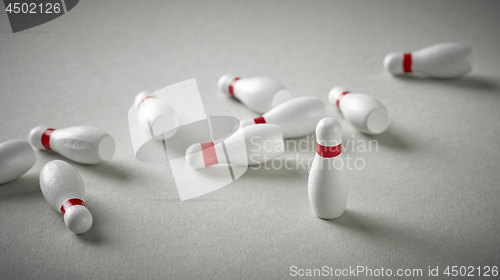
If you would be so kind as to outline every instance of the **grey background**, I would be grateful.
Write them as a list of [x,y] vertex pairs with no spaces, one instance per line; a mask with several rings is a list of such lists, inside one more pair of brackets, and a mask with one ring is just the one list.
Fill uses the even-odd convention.
[[[60,128],[78,125],[92,125],[106,130],[116,139],[117,149],[113,159],[101,165],[88,166],[70,162],[80,172],[86,186],[86,202],[94,218],[94,225],[88,233],[77,237],[66,230],[61,216],[45,202],[38,185],[38,174],[44,163],[61,157],[51,152],[37,151],[37,164],[25,175],[13,182],[0,186],[0,279],[44,278],[157,278],[186,279],[200,278],[253,279],[290,277],[290,267],[307,268],[365,266],[372,268],[421,268],[427,276],[428,266],[440,268],[440,276],[447,265],[499,266],[499,205],[500,35],[500,1],[199,1],[81,1],[71,12],[48,23],[13,35],[5,12],[0,12],[0,142],[15,139],[27,139],[30,129],[38,125]],[[228,71],[243,77],[268,76],[284,84],[296,96],[317,96],[327,102],[327,93],[333,86],[340,85],[352,90],[372,94],[386,105],[393,120],[388,131],[376,137],[361,135],[345,122],[337,109],[329,105],[328,114],[339,120],[344,128],[344,140],[378,140],[378,151],[365,152],[345,151],[345,155],[366,160],[364,170],[348,170],[350,194],[345,214],[335,221],[317,219],[311,211],[307,195],[307,168],[270,170],[250,170],[232,185],[196,199],[180,203],[169,165],[141,163],[135,159],[128,130],[127,113],[136,93],[142,90],[152,90],[195,77],[208,115],[232,115],[240,119],[258,116],[242,105],[218,92],[215,81]],[[474,72],[461,79],[444,81],[418,78],[394,78],[382,69],[382,59],[387,52],[415,50],[437,42],[460,42],[473,47]],[[297,153],[299,158],[313,158],[314,151]],[[295,158],[295,152],[289,151],[282,158]]]

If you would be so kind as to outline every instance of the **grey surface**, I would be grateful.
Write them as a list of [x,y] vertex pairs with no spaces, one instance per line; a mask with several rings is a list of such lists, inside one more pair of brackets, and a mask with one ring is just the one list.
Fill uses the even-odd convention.
[[[0,279],[43,278],[154,278],[187,279],[200,278],[253,279],[290,277],[290,267],[307,268],[365,266],[372,268],[421,268],[427,276],[428,266],[444,268],[449,265],[500,265],[499,244],[499,208],[500,33],[500,1],[359,1],[201,2],[81,1],[68,15],[29,30],[12,35],[5,12],[0,12],[0,142],[15,139],[27,139],[30,129],[38,125],[60,128],[76,125],[93,125],[108,131],[117,140],[117,149],[112,161],[91,167],[72,162],[86,184],[87,205],[94,217],[94,225],[88,233],[77,237],[67,230],[61,216],[45,202],[38,185],[38,173],[45,162],[62,157],[50,152],[37,151],[37,165],[15,182],[0,186]],[[328,90],[337,85],[374,95],[386,105],[392,118],[391,127],[383,134],[372,138],[356,132],[331,105],[328,114],[339,120],[344,128],[344,140],[378,140],[379,150],[370,152],[343,151],[353,157],[362,157],[366,162],[365,169],[348,171],[350,193],[346,213],[335,221],[320,220],[313,215],[307,197],[307,168],[271,170],[250,170],[233,184],[197,199],[180,202],[168,165],[140,163],[134,157],[128,130],[127,113],[136,93],[142,90],[153,90],[191,78],[196,78],[207,113],[245,118],[258,116],[237,102],[226,97],[216,89],[216,79],[228,72],[244,77],[267,76],[280,81],[296,96],[318,96],[326,102]],[[475,70],[469,75],[459,80],[433,80],[418,78],[393,78],[382,69],[382,59],[387,52],[413,50],[446,40],[472,45]],[[314,151],[297,153],[299,158],[313,158]],[[292,150],[282,157],[296,158]]]

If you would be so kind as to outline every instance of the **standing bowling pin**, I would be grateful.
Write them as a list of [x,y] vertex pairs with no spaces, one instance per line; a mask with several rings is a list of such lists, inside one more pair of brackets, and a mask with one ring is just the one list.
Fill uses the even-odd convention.
[[152,132],[156,139],[161,140],[160,134],[164,133],[162,138],[166,139],[170,138],[176,134],[179,124],[179,120],[175,109],[165,101],[153,95],[148,95],[148,92],[144,91],[138,94],[135,99],[135,103],[138,111],[138,122],[144,132],[150,135]]
[[319,217],[323,219],[334,219],[340,217],[344,211],[346,207],[348,192],[348,187],[343,166],[344,165],[341,152],[342,128],[338,121],[328,118],[324,118],[318,123],[316,128],[317,144],[317,151],[310,172],[308,182],[308,192],[310,203],[314,213]]
[[30,144],[23,140],[13,140],[0,143],[0,184],[6,183],[14,180],[24,174],[33,167],[36,162],[36,157],[34,152]]
[[115,152],[115,142],[112,136],[105,132],[97,128],[88,126],[78,126],[61,129],[54,129],[43,126],[39,126],[32,129],[29,136],[29,141],[31,145],[39,149],[43,149],[52,150],[76,162],[87,164],[97,164],[109,160]]
[[399,75],[413,72],[423,74],[430,77],[441,78],[454,78],[462,76],[468,73],[472,70],[471,53],[471,48],[462,44],[454,43],[440,43],[442,44],[433,45],[411,53],[391,53],[386,56],[384,60],[384,66],[387,71],[394,75]]
[[244,127],[250,125],[264,123],[275,124],[279,126],[283,134],[283,138],[294,138],[303,136],[313,132],[317,123],[323,118],[326,117],[326,110],[322,100],[315,97],[302,97],[292,99],[280,104],[258,118],[252,119],[242,120],[239,127]]
[[60,160],[55,160],[47,163],[42,169],[40,173],[40,187],[43,195],[47,201],[54,209],[62,214],[66,225],[69,230],[76,234],[82,234],[88,231],[92,225],[93,221],[92,215],[86,207],[84,202],[85,198],[85,192],[83,182],[78,172],[69,164]]
[[225,145],[228,154],[228,158],[226,158],[222,143],[197,143],[190,146],[186,151],[186,160],[191,167],[195,169],[201,169],[216,164],[230,163],[231,164],[244,166],[247,165],[254,165],[266,162],[280,155],[284,152],[284,145],[282,133],[277,125],[267,124],[244,127],[223,141]]
[[338,107],[344,116],[355,128],[364,133],[369,134],[378,134],[383,132],[389,127],[389,116],[387,110],[383,104],[372,96],[361,93],[351,93],[342,87],[334,87],[329,93],[328,97],[330,104]]
[[262,114],[267,112],[274,107],[290,99],[291,95],[289,91],[280,84],[273,80],[265,77],[245,78],[239,78],[231,74],[226,74],[221,77],[218,82],[218,86],[219,90],[236,98],[249,108],[258,113]]

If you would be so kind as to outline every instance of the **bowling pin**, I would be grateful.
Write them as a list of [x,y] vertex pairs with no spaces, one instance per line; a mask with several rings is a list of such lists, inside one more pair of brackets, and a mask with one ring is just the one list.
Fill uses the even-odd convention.
[[243,120],[240,123],[240,127],[244,127],[250,125],[264,123],[275,124],[279,126],[282,132],[284,138],[294,138],[304,136],[314,131],[316,125],[322,118],[326,117],[326,110],[322,100],[315,97],[302,97],[289,100],[278,105],[258,118]]
[[[311,97],[299,97],[284,102],[263,115],[254,119],[241,120],[239,126],[233,128],[233,131],[245,127],[256,124],[274,124],[279,126],[284,138],[294,138],[304,136],[313,132],[318,121],[327,116],[324,104],[319,98]],[[227,137],[224,137],[213,142],[193,144],[191,148],[191,152],[195,152],[203,150],[203,147],[209,147],[219,143]]]
[[178,116],[174,108],[167,103],[166,101],[148,93],[146,90],[138,94],[135,99],[135,105],[137,106],[138,114],[138,122],[140,126],[147,135],[153,134],[157,140],[161,140],[160,134],[164,133],[162,138],[166,139],[170,138],[176,134],[179,126],[179,121]]
[[245,78],[239,78],[231,74],[226,74],[221,77],[218,82],[218,86],[219,90],[237,99],[254,111],[261,114],[265,113],[274,107],[290,99],[291,95],[289,91],[280,84],[273,80],[265,77]]
[[328,118],[324,118],[318,123],[316,128],[317,144],[317,150],[310,172],[308,182],[308,192],[310,203],[314,213],[319,217],[323,219],[334,219],[340,217],[345,210],[348,193],[348,187],[345,175],[341,150],[342,128],[338,121]]
[[472,70],[471,53],[471,48],[462,44],[454,43],[440,43],[442,44],[433,45],[411,53],[391,53],[386,56],[384,60],[384,66],[387,71],[394,75],[398,75],[412,73],[419,73],[430,77],[441,78],[454,78],[462,76],[468,73]]
[[29,136],[29,141],[31,145],[39,149],[52,150],[76,162],[87,164],[97,164],[109,160],[115,152],[115,142],[112,136],[105,132],[97,128],[88,126],[78,126],[61,129],[54,129],[43,126],[39,126],[32,129]]
[[12,181],[16,179],[24,174],[33,167],[36,162],[36,157],[34,152],[32,148],[29,143],[23,140],[13,140],[0,143],[0,184],[6,183]]
[[47,201],[54,209],[62,214],[66,225],[69,230],[76,234],[82,234],[88,231],[92,225],[93,219],[91,214],[84,204],[85,196],[85,192],[83,182],[78,172],[69,164],[60,160],[53,160],[44,165],[40,173],[40,187],[43,195]]
[[216,164],[222,164],[227,163],[244,166],[247,165],[254,165],[266,162],[280,155],[284,152],[284,145],[282,133],[277,125],[267,124],[261,124],[242,128],[228,138],[223,141],[229,158],[226,158],[222,143],[213,144],[213,142],[200,144],[198,143],[191,145],[186,151],[186,160],[191,167],[195,169],[201,169]]
[[364,133],[369,134],[379,134],[385,131],[389,125],[389,118],[387,110],[383,104],[372,96],[361,93],[351,93],[342,87],[334,87],[329,93],[328,100],[329,98],[329,103],[339,108],[343,115],[355,128]]

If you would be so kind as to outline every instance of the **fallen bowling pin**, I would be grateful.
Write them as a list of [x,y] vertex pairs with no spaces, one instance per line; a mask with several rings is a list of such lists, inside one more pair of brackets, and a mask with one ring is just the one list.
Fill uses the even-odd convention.
[[31,145],[39,149],[52,150],[76,162],[87,164],[94,164],[101,163],[108,160],[113,156],[115,149],[115,142],[112,136],[105,132],[97,128],[88,126],[78,126],[61,129],[54,129],[43,126],[39,126],[32,129],[29,135],[29,141]]
[[364,133],[369,134],[379,134],[385,131],[388,127],[390,122],[387,110],[383,104],[372,96],[361,93],[351,93],[342,87],[334,87],[329,93],[328,100],[329,98],[329,103],[339,108],[343,115],[355,128]]
[[267,124],[244,127],[242,128],[228,138],[223,141],[229,158],[226,158],[222,143],[197,143],[190,146],[186,151],[186,161],[193,169],[200,169],[217,164],[231,164],[243,166],[260,164],[271,160],[281,155],[284,151],[284,145],[282,133],[277,125]]
[[322,100],[315,97],[301,97],[289,100],[280,104],[258,118],[243,120],[240,123],[240,127],[245,127],[249,125],[265,123],[274,124],[278,125],[282,132],[284,138],[294,138],[304,136],[313,132],[317,123],[326,116],[326,110]]
[[[283,135],[283,138],[294,138],[304,136],[310,133],[314,132],[315,127],[319,120],[326,117],[326,110],[323,102],[321,99],[314,97],[302,97],[289,100],[279,105],[263,115],[253,119],[248,119],[240,121],[239,128],[241,128],[256,124],[274,124],[279,126]],[[193,144],[190,151],[194,152],[203,150],[203,147],[209,147],[219,143],[226,138],[216,139],[214,142]],[[236,131],[237,127],[232,130]]]
[[149,95],[148,91],[143,91],[138,94],[135,99],[135,103],[138,111],[138,122],[144,132],[150,135],[152,132],[155,139],[161,140],[161,135],[163,132],[163,138],[168,139],[175,135],[179,126],[179,120],[175,109],[165,101],[153,95]]
[[454,78],[462,76],[468,73],[472,70],[471,51],[470,47],[457,43],[440,43],[442,44],[433,45],[411,53],[391,53],[386,56],[384,60],[384,68],[393,75],[399,75],[411,73],[419,73],[430,77],[441,78]]
[[47,201],[54,209],[62,214],[67,228],[72,232],[76,234],[82,234],[86,232],[91,228],[93,221],[92,215],[86,207],[84,202],[85,198],[85,194],[84,185],[81,177],[77,171],[69,164],[60,160],[54,160],[45,164],[40,173],[40,187],[43,195]]
[[221,77],[218,82],[218,86],[219,90],[235,98],[254,111],[261,114],[265,113],[280,104],[290,99],[292,94],[284,87],[282,85],[271,79],[263,77],[247,78],[240,78],[230,74],[226,74]]
[[31,147],[29,143],[23,140],[13,140],[0,143],[0,184],[3,184],[12,181],[16,179],[24,174],[33,167],[36,162],[36,157],[32,147]]
[[324,118],[318,123],[316,128],[317,144],[317,149],[315,157],[312,164],[308,180],[308,190],[309,200],[314,213],[319,217],[323,219],[334,219],[340,217],[343,213],[345,209],[348,195],[348,188],[341,150],[342,128],[339,122],[330,118]]

